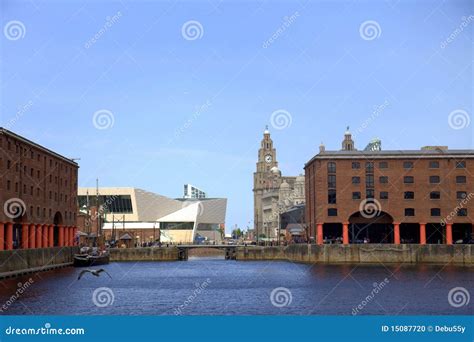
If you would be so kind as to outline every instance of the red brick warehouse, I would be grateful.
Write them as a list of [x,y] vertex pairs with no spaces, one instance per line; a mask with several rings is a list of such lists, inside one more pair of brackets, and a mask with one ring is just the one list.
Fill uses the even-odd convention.
[[0,250],[73,246],[75,242],[76,228],[78,167],[77,163],[20,136],[10,131],[0,127]]
[[451,150],[444,146],[426,147],[419,150],[402,150],[384,151],[378,148],[359,151],[355,149],[351,134],[347,130],[340,151],[326,151],[323,144],[320,148],[320,153],[313,157],[305,166],[306,176],[306,218],[308,233],[319,244],[341,241],[345,244],[354,243],[404,243],[437,244],[467,243],[472,240],[472,220],[470,216],[474,211],[474,150]]

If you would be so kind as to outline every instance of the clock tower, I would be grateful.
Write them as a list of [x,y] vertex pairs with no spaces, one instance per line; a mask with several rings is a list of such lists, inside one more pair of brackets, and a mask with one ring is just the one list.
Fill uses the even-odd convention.
[[264,234],[268,237],[269,232],[265,232],[264,225],[265,220],[263,212],[262,197],[266,191],[273,191],[278,189],[281,182],[281,175],[278,169],[278,163],[276,157],[276,150],[273,146],[273,142],[270,136],[270,133],[267,126],[264,132],[264,135],[258,153],[258,160],[256,166],[256,171],[254,174],[254,184],[253,188],[254,196],[254,227],[256,231],[256,234]]

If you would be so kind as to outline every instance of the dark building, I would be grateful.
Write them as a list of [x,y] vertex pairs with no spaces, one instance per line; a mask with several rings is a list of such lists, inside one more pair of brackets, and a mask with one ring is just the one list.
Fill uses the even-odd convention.
[[0,127],[0,250],[36,248],[59,246],[72,246],[75,240],[77,205],[78,164],[70,159],[64,157],[10,131]]
[[292,243],[300,243],[308,241],[307,236],[305,224],[305,204],[299,204],[287,209],[286,211],[280,214],[280,230],[283,234],[284,231],[285,241]]
[[343,149],[339,151],[326,151],[324,146],[320,146],[320,152],[305,165],[306,177],[306,219],[310,236],[316,238],[317,243],[332,241],[339,241],[345,244],[366,242],[375,243],[444,243],[448,244],[472,241],[472,220],[471,216],[474,212],[474,150],[451,150],[444,146],[432,147],[425,147],[419,150],[373,151],[369,150],[359,151],[355,149],[350,132],[346,131],[343,143]]

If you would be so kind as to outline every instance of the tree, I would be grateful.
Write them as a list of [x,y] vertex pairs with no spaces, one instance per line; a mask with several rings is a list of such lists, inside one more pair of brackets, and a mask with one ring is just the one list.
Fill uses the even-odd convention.
[[232,237],[233,239],[237,239],[243,236],[243,231],[239,228],[232,230]]

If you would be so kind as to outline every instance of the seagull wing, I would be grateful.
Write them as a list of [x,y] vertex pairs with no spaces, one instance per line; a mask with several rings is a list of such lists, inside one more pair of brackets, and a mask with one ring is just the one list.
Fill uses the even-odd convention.
[[104,269],[100,269],[96,272],[99,273],[105,272],[103,273],[106,273],[112,280],[112,278],[108,272]]
[[79,275],[77,280],[80,280],[82,276],[86,273],[90,273],[91,271],[87,269],[82,271],[81,271]]

